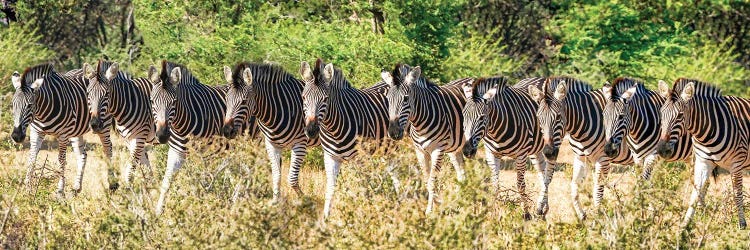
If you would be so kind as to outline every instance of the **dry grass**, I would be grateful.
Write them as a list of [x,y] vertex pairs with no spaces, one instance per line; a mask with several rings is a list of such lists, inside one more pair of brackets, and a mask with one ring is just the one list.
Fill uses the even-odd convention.
[[[615,247],[619,248],[718,247],[750,248],[750,236],[747,230],[737,230],[727,175],[723,173],[710,187],[706,205],[696,215],[693,226],[683,232],[678,225],[686,208],[686,198],[689,193],[691,170],[682,164],[662,165],[655,170],[653,181],[646,183],[637,181],[635,170],[622,166],[610,175],[605,204],[598,212],[591,211],[591,176],[585,181],[583,203],[590,212],[590,220],[577,222],[571,207],[569,185],[571,168],[564,164],[558,168],[550,188],[550,210],[546,220],[523,221],[515,192],[515,172],[509,169],[501,171],[501,187],[497,190],[488,185],[490,172],[481,159],[467,161],[467,182],[456,184],[453,168],[446,164],[440,180],[441,202],[436,213],[425,216],[426,196],[411,147],[404,141],[392,156],[402,162],[396,170],[402,183],[401,193],[395,194],[391,178],[380,157],[363,156],[343,165],[332,218],[325,222],[321,218],[325,178],[319,149],[312,151],[301,173],[301,183],[305,196],[297,196],[284,182],[282,202],[273,206],[267,203],[271,197],[270,170],[265,152],[259,140],[239,139],[231,153],[202,150],[194,152],[176,176],[164,216],[156,217],[153,212],[165,163],[166,146],[157,146],[149,151],[154,168],[153,176],[139,169],[132,187],[112,193],[106,190],[105,166],[98,140],[89,135],[89,159],[82,193],[74,197],[70,191],[75,170],[72,152],[68,155],[68,198],[56,199],[53,194],[57,180],[53,173],[39,179],[38,186],[30,189],[21,187],[28,147],[15,145],[8,140],[8,126],[0,125],[0,216],[1,222],[0,244],[5,248],[55,248],[72,246],[78,248],[144,248],[185,247],[193,248],[240,247],[326,248],[333,247],[377,248],[546,248]],[[50,169],[56,169],[56,149],[43,149],[38,159]],[[115,139],[115,164],[122,167],[128,157],[121,140]],[[535,170],[530,169],[526,176],[530,197],[536,197],[538,184]],[[288,152],[283,163],[288,164]],[[0,113],[4,121],[8,115]],[[289,167],[284,167],[284,178]]]

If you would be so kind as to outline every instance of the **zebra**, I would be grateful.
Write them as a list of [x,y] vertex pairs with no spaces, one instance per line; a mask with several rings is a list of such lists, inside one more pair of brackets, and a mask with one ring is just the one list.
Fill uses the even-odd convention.
[[[110,163],[113,155],[110,129],[112,124],[112,117],[108,114],[100,114],[98,121],[99,123],[99,129],[91,130],[99,137],[102,144],[103,152],[106,158],[108,164]],[[84,73],[83,68],[78,69],[74,69],[70,70],[63,75],[83,81],[87,89],[89,85],[89,78],[84,77]],[[90,109],[91,104],[88,100],[88,92],[87,94],[87,103]],[[115,179],[108,179],[109,182]]]
[[399,140],[403,138],[405,127],[409,126],[409,132],[414,144],[417,157],[427,181],[428,203],[425,212],[430,215],[437,197],[436,188],[436,181],[440,168],[441,155],[447,152],[456,171],[458,182],[465,181],[464,162],[461,150],[464,143],[463,119],[462,110],[466,102],[462,87],[466,83],[472,82],[474,78],[466,78],[455,80],[443,86],[436,85],[421,75],[421,68],[417,66],[413,68],[404,64],[397,64],[392,72],[384,71],[380,75],[388,85],[387,95],[388,107],[388,134],[392,139]]
[[[537,215],[544,216],[548,210],[548,200],[547,193],[554,169],[554,161],[548,169],[547,163],[542,153],[542,136],[536,117],[537,104],[531,98],[524,87],[533,84],[543,83],[545,79],[537,77],[525,79],[517,86],[508,86],[509,79],[501,76],[486,78],[480,78],[472,83],[468,81],[462,85],[467,102],[463,109],[463,124],[465,143],[462,151],[465,157],[474,158],[480,139],[484,141],[487,162],[492,170],[492,179],[493,185],[498,186],[499,163],[500,157],[505,156],[515,158],[518,191],[525,205],[528,198],[525,189],[525,175],[527,158],[531,159],[532,164],[536,167],[539,173],[539,179],[542,184],[537,205]],[[528,206],[524,205],[524,218],[529,220]]]
[[85,83],[82,79],[59,74],[54,69],[51,64],[40,64],[27,68],[21,75],[17,71],[12,74],[12,82],[15,92],[12,100],[13,112],[13,129],[11,137],[17,144],[24,141],[27,127],[31,125],[29,158],[27,163],[29,167],[24,182],[28,184],[33,173],[36,160],[44,135],[48,134],[57,136],[58,144],[58,160],[61,169],[61,173],[56,192],[59,197],[64,197],[66,158],[67,147],[70,143],[77,158],[77,173],[73,188],[74,193],[79,193],[81,189],[81,184],[87,156],[85,149],[85,142],[82,137],[89,129],[90,116],[86,115],[87,109]]
[[265,145],[272,167],[273,191],[273,204],[280,198],[281,158],[281,150],[286,149],[291,149],[290,168],[288,179],[289,184],[298,195],[303,195],[298,183],[298,179],[300,168],[307,153],[307,148],[319,144],[319,140],[307,138],[304,133],[304,122],[301,115],[303,111],[301,94],[304,84],[279,66],[268,64],[260,64],[243,62],[237,64],[233,70],[226,65],[224,68],[225,79],[229,85],[225,99],[227,106],[223,121],[222,134],[226,137],[231,139],[235,137],[243,122],[241,117],[248,116],[255,117],[264,136]]
[[[659,157],[657,150],[660,122],[659,112],[665,100],[662,96],[646,88],[640,80],[632,78],[617,78],[610,84],[605,84],[601,90],[605,98],[605,104],[603,112],[603,118],[605,130],[605,154],[610,157],[614,157],[619,151],[622,144],[626,143],[633,157],[634,163],[643,167],[641,178],[645,180],[650,179],[651,172]],[[692,153],[692,142],[689,135],[675,131],[669,136],[677,148],[676,153],[668,155],[662,159],[669,162],[688,160]]]
[[573,164],[573,174],[571,182],[571,194],[575,211],[579,220],[584,220],[586,215],[580,205],[578,187],[585,177],[587,164],[595,163],[594,193],[594,206],[598,207],[603,197],[604,183],[608,175],[610,163],[627,165],[632,164],[632,158],[629,150],[622,146],[616,157],[609,157],[604,153],[605,135],[602,117],[602,111],[604,104],[604,96],[600,90],[594,90],[589,84],[574,78],[561,76],[547,78],[541,90],[534,86],[528,86],[528,92],[539,105],[536,115],[541,129],[544,143],[542,151],[546,159],[555,161],[559,152],[559,148],[564,132],[570,136],[569,141],[575,156]]
[[304,133],[309,138],[320,138],[324,154],[324,163],[326,171],[326,188],[325,192],[324,217],[328,217],[332,208],[334,192],[340,164],[355,157],[358,152],[357,147],[360,138],[375,140],[382,143],[386,138],[387,124],[387,106],[385,92],[388,86],[383,82],[379,82],[369,88],[361,89],[354,88],[339,69],[330,64],[325,64],[322,59],[317,59],[315,65],[311,70],[309,63],[302,61],[300,71],[304,84],[302,99],[304,109],[305,123]]
[[156,209],[156,214],[162,214],[167,193],[170,187],[170,182],[174,174],[182,165],[187,153],[187,144],[191,138],[206,138],[214,136],[220,136],[223,124],[223,119],[226,109],[223,88],[219,87],[211,87],[203,84],[191,74],[187,68],[181,65],[166,60],[162,62],[160,73],[150,72],[149,79],[153,85],[151,93],[152,114],[155,124],[155,136],[160,143],[169,145],[167,160],[167,166],[160,189],[160,194]]
[[692,138],[695,161],[694,166],[694,186],[683,222],[683,226],[688,226],[694,214],[696,202],[702,203],[708,185],[706,181],[716,166],[728,169],[731,174],[735,205],[739,219],[738,224],[740,229],[746,229],[744,213],[742,172],[750,168],[750,158],[748,154],[750,127],[750,119],[747,112],[750,107],[750,99],[726,96],[722,94],[720,89],[710,84],[692,79],[680,78],[675,81],[671,90],[666,83],[660,81],[659,88],[660,92],[665,96],[666,100],[660,111],[662,122],[660,132],[659,151],[665,153],[675,152],[674,145],[669,142],[670,136],[678,125],[683,127]]
[[[124,183],[129,185],[131,173],[137,165],[145,165],[150,172],[151,166],[144,148],[146,143],[155,143],[155,138],[153,117],[150,112],[151,107],[150,96],[153,84],[146,78],[134,78],[119,69],[119,64],[115,62],[100,60],[97,64],[95,69],[88,64],[84,64],[82,74],[88,79],[87,94],[91,119],[90,126],[93,131],[99,131],[108,126],[102,120],[107,119],[102,117],[108,117],[113,118],[116,124],[116,128],[120,135],[127,140],[127,146],[130,152],[130,161],[123,174]],[[156,67],[152,66],[148,70],[148,74],[152,75],[157,73]],[[116,189],[119,185],[116,181],[109,184],[111,189]],[[114,173],[110,170],[110,179],[114,179]]]

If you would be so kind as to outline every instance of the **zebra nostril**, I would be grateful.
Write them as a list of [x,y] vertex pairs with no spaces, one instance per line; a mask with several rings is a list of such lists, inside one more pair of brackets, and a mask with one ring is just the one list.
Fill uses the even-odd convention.
[[395,140],[399,140],[403,138],[403,130],[400,125],[398,121],[399,120],[392,121],[394,120],[390,121],[389,120],[388,129],[388,133],[391,138]]
[[236,135],[237,130],[230,124],[225,124],[222,129],[222,132],[224,136],[228,138],[233,139]]
[[543,153],[546,158],[553,161],[556,160],[557,157],[559,152],[559,148],[547,145],[546,144],[543,148]]
[[306,125],[304,130],[305,134],[308,138],[315,138],[318,136],[319,130],[318,122],[316,121],[312,121]]
[[11,136],[14,142],[19,143],[23,142],[25,135],[19,126],[18,128],[14,128]]
[[473,146],[468,144],[466,145],[464,145],[462,151],[464,156],[470,158],[474,158],[474,157],[476,154],[477,149]]

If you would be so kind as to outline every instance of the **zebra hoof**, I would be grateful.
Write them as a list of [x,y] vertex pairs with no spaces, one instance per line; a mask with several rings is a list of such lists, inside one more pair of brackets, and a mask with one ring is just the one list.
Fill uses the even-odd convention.
[[301,197],[305,195],[304,194],[300,188],[299,186],[296,186],[292,187],[296,194]]
[[78,195],[81,191],[81,190],[80,186],[79,188],[73,188],[72,191],[74,197]]
[[528,221],[531,220],[531,214],[528,212],[524,212],[523,217],[524,221]]
[[739,229],[743,230],[747,228],[746,227],[747,225],[745,220],[741,220],[739,223]]

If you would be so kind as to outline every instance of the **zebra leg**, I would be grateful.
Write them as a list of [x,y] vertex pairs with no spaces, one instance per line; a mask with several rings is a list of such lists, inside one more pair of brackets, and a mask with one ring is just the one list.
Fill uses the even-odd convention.
[[485,146],[486,161],[491,171],[491,181],[493,188],[498,188],[499,184],[499,173],[500,167],[497,163],[501,160],[497,158],[490,149],[489,147]]
[[274,204],[279,201],[280,197],[280,191],[281,169],[280,170],[281,162],[281,151],[282,149],[275,146],[272,143],[268,138],[265,138],[265,145],[269,158],[271,162],[272,172],[272,179],[273,197],[270,203]]
[[658,157],[654,152],[654,154],[647,155],[643,161],[643,172],[641,178],[644,180],[649,180],[651,177],[651,173],[653,169],[653,166],[657,163]]
[[296,192],[298,196],[305,196],[301,189],[299,185],[299,175],[300,169],[304,161],[304,159],[307,153],[306,148],[306,143],[299,143],[294,145],[291,151],[290,164],[290,168],[288,176],[288,181],[291,188]]
[[58,139],[58,159],[60,166],[60,179],[57,186],[57,196],[60,198],[64,198],[65,175],[66,169],[66,159],[67,147],[69,140],[68,138],[60,137]]
[[682,227],[686,227],[690,222],[695,212],[696,203],[703,204],[703,201],[708,185],[707,181],[713,170],[714,166],[712,163],[707,160],[702,159],[696,156],[695,158],[694,173],[694,186],[689,202],[689,206],[687,211],[683,220]]
[[[145,151],[143,149],[145,141],[135,138],[137,139],[132,139],[128,141],[128,147],[130,154],[130,161],[124,170],[123,175],[123,180],[125,185],[129,185],[132,180],[132,173],[135,169],[137,165],[142,164],[149,164],[146,160],[146,162],[142,161],[144,160]],[[112,183],[110,183],[110,188],[112,187]]]
[[177,148],[170,147],[168,153],[167,166],[163,180],[160,189],[160,195],[156,207],[155,211],[156,215],[161,215],[165,204],[165,200],[169,190],[172,178],[176,171],[180,168],[184,161],[185,157],[185,153],[181,153]]
[[325,195],[324,214],[324,218],[328,218],[330,214],[332,208],[333,198],[335,190],[337,177],[339,172],[339,167],[341,162],[328,153],[324,153],[324,162],[326,173],[326,186]]
[[738,224],[740,229],[745,229],[747,225],[744,214],[743,190],[743,184],[742,173],[741,168],[735,168],[738,170],[733,171],[732,176],[732,184],[734,191],[735,195],[734,199],[738,215]]
[[610,166],[609,165],[609,159],[601,158],[595,163],[594,190],[595,194],[594,195],[594,208],[598,208],[603,198],[604,190],[608,175]]
[[71,138],[71,143],[73,150],[77,157],[77,171],[76,178],[74,183],[73,190],[74,194],[78,194],[81,190],[83,176],[86,163],[87,155],[85,148],[85,142],[82,136],[76,137]]
[[25,185],[29,185],[33,174],[34,174],[35,168],[36,159],[40,150],[41,144],[42,146],[43,136],[35,129],[31,127],[30,138],[30,146],[28,162],[27,161],[28,167],[24,182]]
[[537,215],[544,217],[547,213],[549,208],[548,203],[548,193],[549,185],[551,181],[554,170],[554,163],[548,163],[541,152],[537,154],[529,156],[533,165],[536,167],[538,174],[539,179],[539,183],[541,184],[539,197],[537,201]]
[[106,158],[108,188],[112,191],[118,189],[119,185],[117,181],[116,172],[115,168],[112,162],[112,155],[113,157],[112,148],[112,144],[110,138],[110,133],[108,129],[98,135],[102,144],[104,153]]
[[437,193],[436,188],[437,176],[440,171],[440,163],[442,154],[442,150],[435,150],[431,152],[431,169],[429,173],[429,177],[427,183],[428,198],[428,202],[426,210],[426,214],[430,214],[432,212],[434,204],[437,199]]
[[451,161],[454,166],[456,173],[458,182],[464,182],[465,178],[465,173],[464,166],[465,164],[462,153],[461,151],[457,151],[448,154]]
[[423,178],[422,179],[423,181],[427,181],[429,177],[430,171],[430,165],[429,165],[431,161],[430,156],[422,149],[416,145],[415,146],[415,150],[418,162],[421,168],[422,173],[421,173]]
[[586,175],[586,168],[585,164],[579,155],[575,155],[573,163],[573,173],[570,185],[571,189],[571,196],[573,203],[574,209],[579,220],[584,220],[586,217],[585,211],[581,207],[578,190],[579,186],[583,181]]
[[517,176],[517,188],[521,199],[521,203],[523,210],[523,217],[525,221],[531,219],[530,212],[529,214],[528,207],[529,207],[528,202],[529,199],[526,190],[525,174],[526,170],[527,158],[526,156],[520,156],[515,159],[515,163]]

